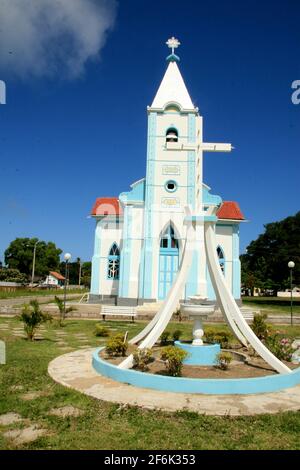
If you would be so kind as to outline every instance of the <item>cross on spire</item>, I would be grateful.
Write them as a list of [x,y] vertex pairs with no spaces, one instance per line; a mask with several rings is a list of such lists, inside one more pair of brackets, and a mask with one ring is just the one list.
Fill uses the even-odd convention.
[[173,36],[172,38],[168,39],[168,41],[166,43],[167,46],[172,49],[172,55],[174,55],[174,49],[178,48],[180,45],[181,44],[178,39],[177,39]]

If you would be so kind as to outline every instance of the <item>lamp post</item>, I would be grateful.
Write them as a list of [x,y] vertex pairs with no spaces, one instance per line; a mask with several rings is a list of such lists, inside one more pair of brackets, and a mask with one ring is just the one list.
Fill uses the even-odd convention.
[[71,258],[71,254],[69,253],[65,253],[64,257],[65,261],[65,274],[64,291],[64,317],[66,313],[66,290],[68,279],[68,264]]
[[36,249],[39,242],[40,244],[40,241],[36,241],[34,245],[33,256],[32,274],[31,281],[31,286],[33,286],[34,280],[35,270],[36,254]]
[[292,283],[293,285],[293,268],[295,267],[295,263],[293,261],[289,261],[288,264],[289,269],[290,267],[290,280],[291,298],[290,310],[291,318],[291,327],[293,324],[293,289]]

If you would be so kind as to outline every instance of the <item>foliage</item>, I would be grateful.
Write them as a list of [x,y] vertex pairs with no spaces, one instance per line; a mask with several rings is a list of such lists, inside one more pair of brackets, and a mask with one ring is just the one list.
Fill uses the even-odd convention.
[[242,278],[244,283],[247,275],[249,276],[253,275],[252,288],[254,282],[258,285],[254,286],[276,291],[289,287],[289,281],[290,271],[288,267],[288,262],[292,259],[295,263],[295,268],[293,269],[294,285],[300,284],[300,211],[294,215],[277,222],[265,224],[265,232],[259,236],[256,240],[252,241],[247,248],[247,253],[241,256],[242,272]]
[[174,341],[178,341],[182,335],[182,330],[176,329],[172,334],[172,336]]
[[287,361],[291,361],[292,355],[294,351],[294,349],[292,346],[292,342],[290,338],[285,338],[278,334],[274,334],[274,335],[268,337],[266,341],[266,345],[269,349],[278,359]]
[[110,329],[108,327],[104,326],[99,323],[98,322],[95,326],[95,336],[100,337],[108,337],[110,334]]
[[20,321],[22,321],[24,326],[25,331],[29,340],[33,341],[36,331],[42,323],[47,321],[51,321],[52,317],[48,314],[43,313],[40,308],[40,306],[37,300],[30,300],[29,304],[25,304],[22,309],[21,315],[19,317]]
[[269,328],[266,322],[267,317],[267,313],[261,313],[257,314],[254,314],[253,320],[251,324],[250,325],[253,331],[257,337],[261,340],[266,340],[269,335]]
[[66,307],[66,310],[65,307],[64,300],[63,300],[57,296],[55,296],[54,299],[57,306],[59,310],[60,316],[60,320],[59,322],[61,327],[66,315],[66,314],[72,311],[76,310],[77,309],[73,306]]
[[182,367],[184,359],[188,356],[188,353],[182,349],[179,348],[174,346],[166,346],[161,352],[161,358],[164,362],[169,374],[172,376],[179,376],[181,375]]
[[228,352],[220,352],[217,356],[216,361],[217,359],[217,363],[220,369],[225,370],[227,370],[229,367],[230,362],[231,364],[232,359],[232,355]]
[[[38,240],[37,238],[17,238],[11,242],[9,246],[5,251],[5,264],[10,268],[16,269],[28,276],[31,276],[33,259],[34,248],[35,244]],[[55,243],[51,242],[40,241],[36,246],[36,253],[35,274],[38,276],[45,276],[52,270],[57,270],[59,266],[59,257],[62,252],[62,250],[56,247]]]
[[109,356],[125,356],[128,346],[128,342],[123,340],[124,338],[123,334],[119,333],[119,334],[113,336],[108,339],[106,346],[106,351]]
[[160,338],[160,342],[162,346],[166,346],[164,345],[168,344],[168,341],[170,336],[170,332],[169,331],[165,331],[161,334]]
[[218,343],[220,344],[222,348],[224,348],[228,347],[230,336],[230,334],[225,330],[217,330],[213,328],[208,328],[204,330],[204,334],[205,338],[208,343]]
[[137,349],[133,354],[134,367],[142,371],[147,371],[148,369],[148,364],[154,360],[151,349],[143,348],[145,349]]
[[18,269],[6,268],[1,268],[0,271],[0,281],[9,282],[14,282],[24,284],[28,283],[27,282],[27,278],[25,274],[21,273]]
[[[78,258],[73,262],[68,262],[68,277],[70,285],[79,285],[79,273],[81,273],[80,281],[81,279],[81,285],[89,286],[90,282],[91,274],[91,262],[86,262],[82,263],[80,258]],[[60,272],[65,273],[66,264],[64,260],[59,266]]]

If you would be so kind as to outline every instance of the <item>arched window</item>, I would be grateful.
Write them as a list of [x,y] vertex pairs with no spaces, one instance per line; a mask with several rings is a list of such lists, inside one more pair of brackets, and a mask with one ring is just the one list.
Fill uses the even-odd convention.
[[223,250],[222,251],[221,247],[218,247],[217,249],[217,253],[219,261],[220,266],[223,273],[224,275],[225,273],[225,258]]
[[169,128],[166,133],[166,142],[178,142],[178,131],[174,128]]
[[178,249],[178,240],[175,236],[174,229],[172,225],[169,225],[162,236],[161,240],[160,245],[161,248],[170,249]]
[[108,259],[108,274],[107,272],[108,279],[117,280],[119,279],[120,258],[120,251],[118,245],[114,243],[111,248],[109,252]]

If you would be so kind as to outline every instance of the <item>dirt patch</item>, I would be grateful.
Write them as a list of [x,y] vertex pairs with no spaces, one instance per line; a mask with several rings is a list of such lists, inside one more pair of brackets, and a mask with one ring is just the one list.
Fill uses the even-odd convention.
[[36,425],[32,425],[20,430],[13,430],[7,431],[3,433],[4,437],[13,441],[15,445],[20,445],[31,442],[46,434],[48,430],[40,428],[39,429]]
[[17,413],[12,412],[8,412],[8,413],[0,415],[0,425],[2,426],[6,426],[22,421],[22,417]]
[[49,413],[50,415],[54,415],[56,416],[65,418],[66,417],[76,417],[80,416],[84,414],[84,411],[78,408],[71,406],[63,406],[65,407],[55,408],[51,409]]

